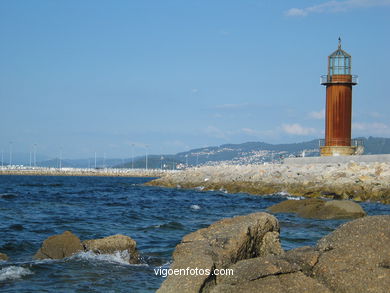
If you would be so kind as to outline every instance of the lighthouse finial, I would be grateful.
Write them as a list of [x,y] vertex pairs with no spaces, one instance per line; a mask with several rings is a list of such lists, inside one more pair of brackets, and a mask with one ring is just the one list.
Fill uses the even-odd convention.
[[338,48],[341,49],[341,37],[339,37],[338,40]]

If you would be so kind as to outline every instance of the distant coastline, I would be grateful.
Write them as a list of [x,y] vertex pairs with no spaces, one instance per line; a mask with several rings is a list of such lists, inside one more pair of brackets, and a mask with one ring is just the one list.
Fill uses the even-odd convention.
[[18,166],[12,167],[6,166],[8,167],[0,167],[0,175],[19,175],[42,176],[90,176],[113,177],[160,177],[165,174],[175,172],[171,170],[147,169],[141,169],[107,168],[98,169],[88,168],[57,168],[35,167],[24,167]]

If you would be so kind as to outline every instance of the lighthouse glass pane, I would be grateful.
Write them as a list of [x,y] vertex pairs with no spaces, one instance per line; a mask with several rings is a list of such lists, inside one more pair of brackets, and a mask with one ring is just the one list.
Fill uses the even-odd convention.
[[330,75],[338,75],[351,74],[351,67],[350,58],[346,56],[340,55],[335,55],[330,58],[329,63],[329,69]]

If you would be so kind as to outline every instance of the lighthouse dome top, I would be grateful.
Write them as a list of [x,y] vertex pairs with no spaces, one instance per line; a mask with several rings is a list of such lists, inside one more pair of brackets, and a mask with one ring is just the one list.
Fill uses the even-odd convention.
[[338,49],[331,54],[328,58],[328,75],[332,76],[333,75],[351,75],[351,55],[350,55],[341,48],[341,40],[339,37],[339,40]]

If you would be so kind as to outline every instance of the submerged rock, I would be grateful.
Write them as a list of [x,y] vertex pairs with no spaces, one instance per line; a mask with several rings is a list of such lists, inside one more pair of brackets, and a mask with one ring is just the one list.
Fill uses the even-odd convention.
[[112,254],[119,252],[127,251],[129,254],[129,263],[134,264],[140,262],[140,257],[137,249],[135,240],[127,236],[119,234],[99,239],[87,240],[81,242],[79,238],[69,231],[66,231],[62,234],[49,237],[43,242],[42,246],[33,257],[36,259],[61,259],[83,251],[91,251],[97,254]]
[[295,200],[287,200],[269,207],[268,210],[275,213],[297,213],[301,217],[305,218],[326,219],[332,219],[355,218],[366,216],[365,212],[360,205],[352,201],[344,200],[324,201],[326,200],[319,199],[313,198],[315,199]]
[[6,254],[2,253],[0,253],[0,260],[5,261],[7,261],[9,258]]
[[34,256],[35,259],[61,259],[70,256],[83,250],[80,239],[75,235],[69,231],[65,231],[63,234],[51,236],[46,239],[43,243],[41,248],[37,252]]
[[112,254],[119,251],[119,252],[126,251],[130,254],[130,258],[129,263],[133,264],[141,262],[138,251],[136,247],[136,241],[129,237],[121,234],[115,235],[99,239],[90,240],[86,240],[82,242],[85,251],[93,251],[94,253],[105,254]]
[[[279,242],[279,227],[277,219],[271,215],[264,213],[255,213],[244,216],[240,216],[221,220],[205,228],[192,233],[185,236],[175,250],[173,256],[173,262],[171,269],[186,270],[186,268],[208,270],[212,272],[215,268],[220,269],[226,268],[235,263],[241,260],[267,255],[284,253]],[[216,284],[216,277],[212,273],[195,275],[185,274],[168,276],[158,291],[159,292],[200,292],[212,287]]]

